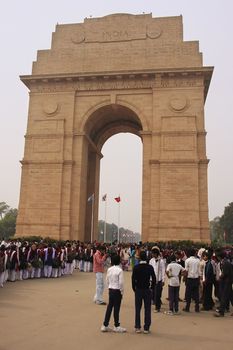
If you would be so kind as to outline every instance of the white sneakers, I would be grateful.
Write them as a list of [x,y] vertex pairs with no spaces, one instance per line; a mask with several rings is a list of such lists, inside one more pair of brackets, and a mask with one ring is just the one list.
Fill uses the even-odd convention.
[[114,327],[113,330],[114,332],[119,333],[125,333],[126,332],[126,328],[125,328],[118,326],[119,327]]
[[[139,334],[143,332],[142,331],[140,328],[135,328],[135,333]],[[144,335],[145,334],[149,334],[151,332],[148,330],[143,330]]]
[[102,325],[101,328],[101,332],[111,332],[112,330],[113,329],[107,326]]
[[135,328],[135,333],[140,334],[142,332],[140,328]]
[[116,333],[124,333],[126,332],[126,328],[120,327],[121,326],[115,327],[113,329],[108,326],[106,326],[102,325],[100,330],[102,331],[100,332],[110,332],[112,331]]
[[175,314],[170,310],[166,311],[164,311],[164,314],[172,316]]

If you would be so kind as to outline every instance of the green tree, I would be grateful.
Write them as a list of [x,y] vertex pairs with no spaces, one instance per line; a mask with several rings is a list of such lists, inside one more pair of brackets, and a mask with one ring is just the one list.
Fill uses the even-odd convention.
[[227,206],[225,207],[224,212],[224,213],[220,219],[220,224],[223,229],[225,237],[226,242],[229,243],[233,243],[233,202],[232,202]]
[[0,202],[0,218],[2,219],[5,213],[9,210],[9,206],[4,202]]
[[[18,212],[17,209],[10,208],[5,214],[3,218],[0,221],[0,238],[3,238],[7,239],[10,237],[14,236],[16,227],[16,221]],[[9,206],[8,207],[9,209]]]
[[222,226],[221,225],[221,219],[218,215],[218,217],[216,217],[212,220],[210,222],[210,229],[211,241],[214,242],[221,244],[224,242],[224,230]]

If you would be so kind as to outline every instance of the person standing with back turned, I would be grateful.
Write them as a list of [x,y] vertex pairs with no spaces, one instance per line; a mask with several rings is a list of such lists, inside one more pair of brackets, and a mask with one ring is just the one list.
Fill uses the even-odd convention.
[[200,278],[199,274],[200,268],[200,261],[197,257],[196,255],[196,251],[194,248],[190,248],[189,253],[188,252],[189,258],[186,259],[185,264],[185,274],[187,278],[186,283],[186,293],[185,291],[186,299],[186,305],[183,310],[183,311],[188,312],[190,311],[190,306],[192,298],[195,302],[195,312],[199,312],[199,288]]
[[141,320],[140,315],[142,304],[142,300],[144,303],[144,333],[148,335],[151,323],[151,302],[152,294],[151,290],[153,290],[155,285],[156,279],[153,267],[147,263],[147,256],[145,251],[140,251],[140,260],[139,264],[134,267],[132,275],[132,288],[135,294],[135,333],[141,333]]
[[124,284],[123,271],[120,265],[120,256],[116,254],[112,256],[112,266],[108,268],[106,279],[106,283],[109,290],[109,302],[105,314],[103,325],[101,327],[101,332],[108,332],[112,330],[109,326],[110,316],[111,318],[112,308],[114,311],[114,326],[113,331],[118,333],[122,333],[126,332],[126,329],[120,326],[119,317],[121,302],[124,290]]

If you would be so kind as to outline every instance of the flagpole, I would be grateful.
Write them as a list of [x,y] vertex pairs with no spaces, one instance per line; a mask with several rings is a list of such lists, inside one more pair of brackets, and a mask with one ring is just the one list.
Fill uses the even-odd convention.
[[105,215],[104,230],[104,244],[106,241],[106,223],[107,209],[107,199],[106,197],[105,204]]
[[93,193],[92,208],[91,224],[91,243],[93,243],[93,235],[94,221],[94,199],[95,201],[94,193]]
[[[120,230],[119,232],[120,228],[120,200],[118,203],[118,245],[120,242]],[[120,199],[120,194],[119,197]]]

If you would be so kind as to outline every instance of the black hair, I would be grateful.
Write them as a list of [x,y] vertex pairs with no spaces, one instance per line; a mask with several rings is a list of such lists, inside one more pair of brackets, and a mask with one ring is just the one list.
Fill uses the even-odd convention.
[[155,248],[153,248],[152,251],[153,254],[160,255],[160,253],[159,249]]
[[143,261],[147,261],[147,256],[145,251],[143,249],[140,253],[140,260]]
[[120,263],[120,256],[116,254],[113,254],[111,257],[111,265],[119,265]]

